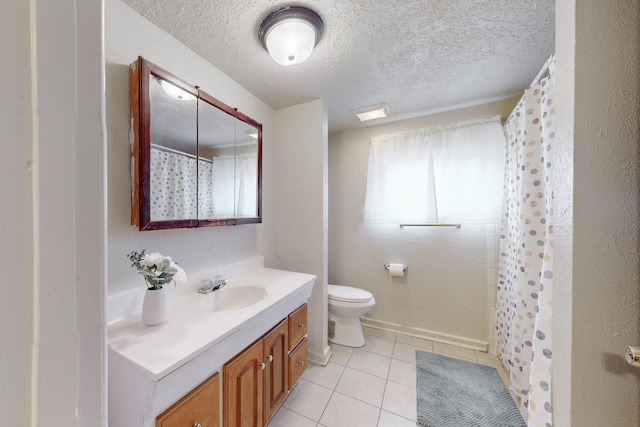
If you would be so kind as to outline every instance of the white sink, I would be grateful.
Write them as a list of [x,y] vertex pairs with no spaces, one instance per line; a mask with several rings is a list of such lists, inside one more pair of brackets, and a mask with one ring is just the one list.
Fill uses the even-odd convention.
[[226,287],[212,292],[208,294],[202,299],[201,304],[205,309],[216,311],[226,311],[239,310],[253,305],[263,300],[266,294],[264,287],[248,285],[239,285],[232,287]]

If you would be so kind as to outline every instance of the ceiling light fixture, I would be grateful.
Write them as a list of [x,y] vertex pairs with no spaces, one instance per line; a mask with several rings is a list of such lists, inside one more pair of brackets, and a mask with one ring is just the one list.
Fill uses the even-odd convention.
[[352,111],[358,118],[361,122],[387,117],[390,112],[389,106],[385,103],[367,107],[354,110]]
[[311,54],[313,49],[319,41],[323,33],[323,22],[320,16],[314,11],[304,7],[294,6],[288,6],[272,13],[265,18],[259,26],[258,37],[262,45],[275,61],[283,65],[292,65],[304,62]]
[[164,80],[159,79],[162,88],[166,94],[175,99],[183,101],[188,101],[195,100],[195,96],[176,86],[169,82]]

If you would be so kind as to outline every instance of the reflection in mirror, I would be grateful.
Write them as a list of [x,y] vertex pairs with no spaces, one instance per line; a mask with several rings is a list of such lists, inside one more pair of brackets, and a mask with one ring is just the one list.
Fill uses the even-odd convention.
[[200,176],[198,196],[199,200],[199,219],[215,219],[234,218],[233,160],[234,156],[234,118],[222,110],[215,107],[202,99],[198,105],[199,123],[199,136],[198,155],[200,159]]
[[235,182],[236,218],[249,218],[258,216],[258,196],[257,192],[258,172],[258,141],[259,129],[248,123],[238,121],[236,124],[235,139]]
[[197,176],[198,172],[197,159],[197,101],[196,97],[158,76],[150,75],[149,84],[150,118],[150,199],[151,221],[165,221],[197,218]]
[[131,222],[142,230],[261,223],[261,152],[262,125],[197,88],[140,57],[130,67],[131,86],[130,95],[132,126],[131,153],[132,161]]

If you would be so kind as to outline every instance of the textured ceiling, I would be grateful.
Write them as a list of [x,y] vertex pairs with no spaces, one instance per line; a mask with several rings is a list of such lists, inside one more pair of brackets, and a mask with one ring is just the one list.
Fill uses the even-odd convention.
[[[387,101],[396,119],[430,112],[486,102],[519,94],[532,80],[549,55],[554,52],[554,0],[312,0],[291,3],[279,0],[124,0],[133,8],[230,76],[266,103],[277,109],[321,98],[327,101],[329,132],[361,126],[351,110]],[[271,12],[289,4],[302,5],[314,9],[325,21],[325,33],[310,58],[302,64],[285,67],[272,60],[257,39],[258,24]]]

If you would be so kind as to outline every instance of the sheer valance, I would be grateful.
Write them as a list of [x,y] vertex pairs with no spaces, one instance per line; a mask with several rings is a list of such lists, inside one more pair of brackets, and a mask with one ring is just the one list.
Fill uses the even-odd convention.
[[384,223],[435,223],[439,222],[476,224],[499,223],[502,205],[505,152],[505,137],[499,116],[489,120],[460,123],[449,126],[401,132],[373,137],[371,141],[364,215],[366,221]]

